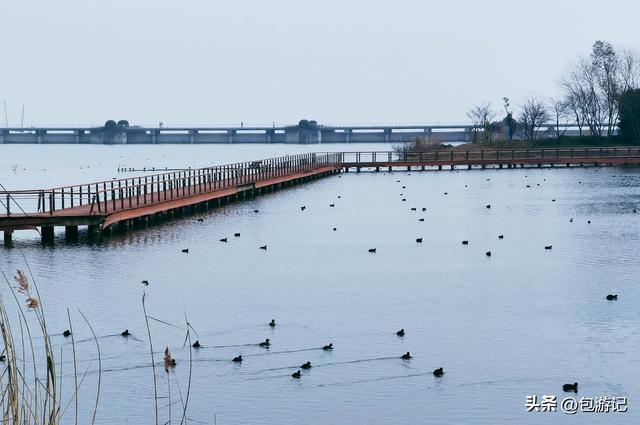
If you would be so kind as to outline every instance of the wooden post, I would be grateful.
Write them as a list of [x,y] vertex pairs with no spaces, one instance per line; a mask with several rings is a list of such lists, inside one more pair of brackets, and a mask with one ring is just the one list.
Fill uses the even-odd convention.
[[6,248],[10,248],[13,246],[12,239],[13,230],[11,230],[5,229],[3,233],[4,233],[4,247]]

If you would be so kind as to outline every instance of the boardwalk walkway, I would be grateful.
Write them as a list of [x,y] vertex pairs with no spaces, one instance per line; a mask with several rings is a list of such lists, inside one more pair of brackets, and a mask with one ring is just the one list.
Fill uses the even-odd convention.
[[463,167],[469,168],[495,166],[500,167],[550,166],[640,164],[640,147],[609,148],[519,149],[452,151],[439,151],[424,153],[367,152],[310,153],[205,168],[166,172],[113,180],[46,189],[4,191],[0,192],[0,228],[4,233],[4,246],[11,246],[13,231],[25,229],[40,229],[43,243],[53,243],[55,226],[65,226],[67,238],[77,238],[78,226],[89,226],[89,235],[110,229],[116,224],[124,231],[135,224],[156,222],[181,214],[189,210],[213,207],[227,202],[257,195],[283,187],[343,171],[367,169],[374,170],[400,168],[437,169]]

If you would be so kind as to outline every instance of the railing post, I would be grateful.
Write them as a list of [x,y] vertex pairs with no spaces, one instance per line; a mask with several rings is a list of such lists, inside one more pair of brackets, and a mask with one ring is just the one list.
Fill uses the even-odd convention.
[[10,201],[11,199],[9,194],[7,194],[6,197],[6,202],[7,216],[9,216],[11,215],[10,206]]

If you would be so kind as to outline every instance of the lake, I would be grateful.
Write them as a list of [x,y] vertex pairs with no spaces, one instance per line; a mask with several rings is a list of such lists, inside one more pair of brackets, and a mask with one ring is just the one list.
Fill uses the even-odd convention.
[[[73,380],[70,341],[61,335],[67,327],[67,306],[72,315],[79,371],[88,371],[80,392],[80,423],[90,423],[98,375],[95,345],[78,309],[88,317],[101,343],[102,383],[97,424],[155,424],[152,372],[142,302],[144,291],[156,356],[161,423],[166,422],[170,404],[174,423],[180,423],[182,398],[186,395],[190,350],[184,346],[186,316],[202,348],[194,350],[188,416],[194,423],[241,424],[407,424],[424,423],[507,424],[572,423],[619,424],[640,421],[640,287],[640,212],[640,167],[577,167],[573,168],[344,173],[93,243],[82,234],[78,243],[65,243],[63,233],[57,233],[55,247],[41,247],[36,232],[15,232],[15,249],[0,249],[0,269],[9,274],[25,267],[24,254],[36,278],[55,350],[63,353],[62,381],[66,400]],[[195,167],[312,151],[387,150],[385,145],[16,146],[0,146],[0,183],[11,189],[51,186],[128,176],[117,172],[120,167]],[[563,412],[526,412],[526,396],[628,397],[628,413],[577,413],[572,420]],[[169,376],[163,370],[161,353],[168,345],[178,365]],[[290,375],[308,360],[314,365],[297,380]],[[562,393],[562,384],[579,382],[579,394]],[[64,423],[74,423],[72,406],[65,414]],[[13,302],[5,285],[1,293],[6,304]],[[272,341],[269,350],[256,345],[267,337]],[[437,379],[431,371],[443,366],[445,375]],[[245,361],[237,365],[230,360],[241,353]],[[126,328],[133,334],[128,339],[118,335]],[[608,293],[619,295],[618,301],[606,301]],[[333,342],[333,352],[321,349]],[[411,360],[399,358],[409,350]],[[405,337],[395,335],[403,327]]]

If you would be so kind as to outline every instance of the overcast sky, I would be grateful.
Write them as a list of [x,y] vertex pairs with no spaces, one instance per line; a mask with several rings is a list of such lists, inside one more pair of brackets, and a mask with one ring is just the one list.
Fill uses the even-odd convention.
[[491,0],[420,1],[330,0],[311,2],[291,0],[179,0],[0,0],[0,102],[6,99],[10,126],[20,125],[21,109],[25,103],[25,125],[98,125],[109,119],[128,119],[132,124],[201,125],[293,123],[304,117],[326,123],[454,123],[466,121],[466,111],[475,104],[488,100],[499,110],[504,95],[515,103],[525,95],[551,96],[558,93],[561,75],[578,54],[587,54],[595,39],[609,40],[617,47],[640,48],[640,2],[633,0],[539,0],[528,2]]

